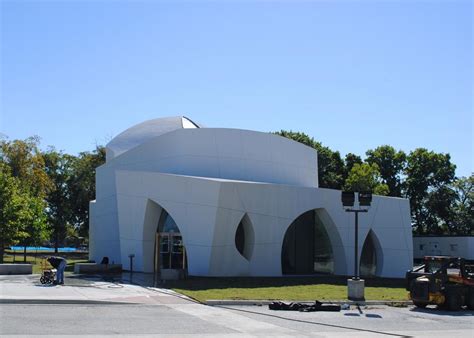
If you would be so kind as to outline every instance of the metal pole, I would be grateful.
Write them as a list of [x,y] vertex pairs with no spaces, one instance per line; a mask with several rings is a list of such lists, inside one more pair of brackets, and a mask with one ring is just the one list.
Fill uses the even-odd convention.
[[174,236],[170,235],[169,236],[169,269],[172,269],[172,257],[173,251],[172,253],[173,248],[173,244]]
[[359,280],[358,257],[358,213],[360,212],[356,211],[355,212],[355,252],[354,269],[355,279],[358,280]]

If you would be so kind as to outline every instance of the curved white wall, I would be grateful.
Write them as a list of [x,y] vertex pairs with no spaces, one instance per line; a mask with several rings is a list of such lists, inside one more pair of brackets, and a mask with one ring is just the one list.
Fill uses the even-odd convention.
[[109,160],[146,142],[153,138],[178,129],[199,128],[199,126],[184,116],[179,116],[175,117],[168,117],[155,119],[146,121],[131,127],[121,133],[112,139],[106,146],[106,159]]
[[203,128],[201,129],[179,129],[154,138],[128,151],[117,157],[107,161],[106,166],[118,169],[136,170],[202,177],[283,184],[312,187],[318,187],[317,153],[314,149],[280,136],[272,134],[245,130],[213,128]]

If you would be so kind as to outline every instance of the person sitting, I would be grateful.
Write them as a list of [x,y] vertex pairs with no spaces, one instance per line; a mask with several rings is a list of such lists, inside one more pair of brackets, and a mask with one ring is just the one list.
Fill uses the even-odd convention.
[[58,284],[63,285],[64,283],[64,272],[67,265],[67,261],[63,257],[52,256],[47,259],[47,260],[56,270],[57,268],[56,280],[54,284]]

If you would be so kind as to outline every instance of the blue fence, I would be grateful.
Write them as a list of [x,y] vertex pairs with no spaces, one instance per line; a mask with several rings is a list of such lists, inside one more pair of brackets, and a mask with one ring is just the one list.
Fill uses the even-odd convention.
[[[55,248],[43,247],[35,247],[27,246],[26,249],[28,251],[35,251],[54,252]],[[76,248],[70,247],[63,247],[58,249],[59,252],[70,252],[83,251],[81,250]],[[24,247],[20,246],[12,246],[9,248],[13,251],[18,252],[22,252],[24,251]]]

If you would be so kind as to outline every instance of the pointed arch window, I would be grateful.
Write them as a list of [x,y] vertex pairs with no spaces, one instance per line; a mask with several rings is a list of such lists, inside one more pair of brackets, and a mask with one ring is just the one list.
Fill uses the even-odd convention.
[[166,210],[162,209],[162,211],[161,215],[159,219],[158,230],[159,233],[165,232],[176,233],[180,233],[179,229],[177,225],[173,219],[168,213]]
[[254,232],[252,224],[247,214],[245,214],[239,224],[236,230],[235,237],[235,246],[238,251],[245,259],[250,260],[253,252],[254,242]]
[[360,276],[371,277],[376,276],[378,271],[377,271],[381,262],[378,261],[378,252],[376,238],[372,230],[370,230],[364,242],[361,255],[360,262]]
[[311,210],[304,213],[294,220],[287,230],[283,241],[282,252],[282,270],[283,274],[310,274],[319,273],[330,274],[334,272],[334,258],[332,246],[326,227],[319,215],[317,210]]

